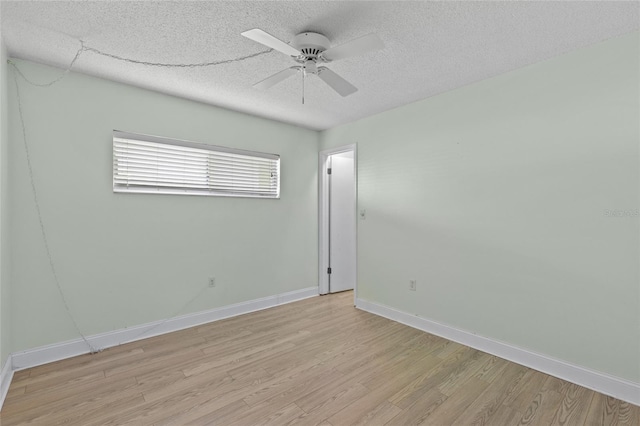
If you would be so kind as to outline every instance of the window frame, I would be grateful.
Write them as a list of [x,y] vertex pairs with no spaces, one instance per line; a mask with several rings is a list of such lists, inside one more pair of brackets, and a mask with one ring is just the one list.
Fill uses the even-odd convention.
[[[162,194],[169,195],[190,195],[249,198],[280,199],[280,186],[281,182],[280,167],[280,158],[279,154],[273,154],[228,147],[149,135],[113,130],[112,137],[112,185],[114,193]],[[153,144],[166,145],[173,147],[183,147],[188,149],[184,153],[195,150],[204,151],[200,155],[205,155],[205,151],[212,152],[211,156],[225,157],[225,153],[234,156],[250,157],[259,161],[267,160],[271,173],[276,173],[275,191],[263,192],[258,190],[254,191],[243,189],[239,186],[233,187],[229,185],[229,189],[198,189],[176,186],[172,189],[167,185],[138,185],[130,186],[123,181],[131,180],[129,176],[117,179],[119,169],[124,171],[124,167],[118,167],[118,162],[123,161],[122,154],[118,155],[116,145],[126,143],[125,141]],[[211,158],[207,157],[205,166],[207,170],[197,179],[206,180],[208,187],[221,186],[211,183]],[[264,187],[270,189],[269,185]],[[242,161],[241,157],[236,157]]]

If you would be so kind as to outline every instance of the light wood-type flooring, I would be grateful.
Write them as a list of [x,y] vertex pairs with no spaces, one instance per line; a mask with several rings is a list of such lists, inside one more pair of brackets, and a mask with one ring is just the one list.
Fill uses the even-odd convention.
[[1,426],[29,424],[52,425],[285,425],[289,424],[335,426],[358,424],[385,425],[633,425],[640,425],[640,408],[479,351],[353,308],[353,292],[318,297],[112,348],[93,355],[86,355],[16,372],[0,417]]

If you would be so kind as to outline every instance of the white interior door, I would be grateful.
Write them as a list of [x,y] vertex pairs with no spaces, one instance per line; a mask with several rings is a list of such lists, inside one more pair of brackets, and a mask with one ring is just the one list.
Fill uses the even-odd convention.
[[356,252],[355,181],[354,156],[353,151],[330,155],[329,162],[331,170],[329,178],[329,265],[331,272],[329,276],[329,292],[333,293],[348,290],[354,289],[356,278]]

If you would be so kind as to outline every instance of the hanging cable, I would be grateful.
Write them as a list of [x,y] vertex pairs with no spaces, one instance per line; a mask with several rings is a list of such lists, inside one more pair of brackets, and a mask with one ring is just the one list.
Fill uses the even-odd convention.
[[20,76],[28,83],[34,86],[41,87],[49,87],[63,79],[71,70],[73,66],[84,50],[85,50],[84,43],[80,41],[81,45],[73,59],[70,64],[59,77],[50,82],[46,83],[36,83],[32,81],[24,75],[16,64],[12,60],[7,60],[7,63],[11,65]]
[[114,54],[103,52],[97,49],[90,47],[83,47],[83,50],[114,59],[125,62],[148,66],[174,68],[190,68],[214,66],[219,65],[242,61],[262,55],[273,51],[273,49],[269,49],[248,55],[230,59],[209,62],[195,63],[161,63],[144,61],[122,57]]
[[[36,83],[24,75],[16,63],[10,60],[6,61],[15,69],[14,80],[16,91],[19,116],[31,188],[40,229],[53,280],[60,296],[67,314],[81,338],[88,347],[91,354],[99,353],[104,349],[93,346],[81,330],[71,310],[61,285],[51,251],[36,188],[26,129],[18,80],[18,75],[28,84],[38,87],[50,87],[64,78],[72,69],[82,52],[90,52],[124,62],[147,66],[174,68],[191,68],[213,66],[242,61],[271,52],[274,49],[269,49],[241,57],[217,61],[197,63],[180,63],[176,64],[142,61],[123,57],[113,54],[104,52],[94,48],[85,46],[83,41],[79,40],[81,45],[69,65],[58,78],[46,83]],[[200,296],[207,287],[205,287],[171,316],[130,339],[129,341],[136,340],[163,325],[168,321],[175,317]]]
[[[131,338],[127,339],[127,341],[135,341],[140,339],[141,337],[150,333],[154,330],[160,327],[165,324],[169,321],[177,317],[180,313],[184,311],[184,309],[190,305],[204,293],[204,291],[208,289],[208,286],[205,286],[193,297],[187,302],[178,310],[176,311],[170,316],[156,324]],[[119,343],[122,344],[123,342]]]
[[[24,117],[22,109],[20,91],[16,74],[14,74],[14,80],[17,96],[20,121],[30,181],[34,202],[46,253],[53,279],[68,315],[72,322],[77,332],[89,348],[91,353],[96,353],[102,351],[91,344],[82,332],[72,313],[60,284],[55,265],[52,257],[47,235],[42,217],[42,214],[37,194],[29,148],[27,141]],[[17,69],[13,63],[10,64]]]
[[26,77],[15,63],[9,60],[7,62],[11,64],[17,72],[25,81],[34,86],[41,87],[49,87],[63,79],[70,71],[80,56],[82,52],[92,52],[92,53],[124,62],[147,66],[170,68],[192,68],[214,66],[243,61],[252,58],[272,52],[274,49],[268,49],[251,54],[235,58],[215,61],[196,63],[167,63],[144,61],[123,57],[110,53],[104,52],[95,48],[86,46],[83,40],[79,40],[81,45],[70,64],[59,77],[48,83],[36,83]]

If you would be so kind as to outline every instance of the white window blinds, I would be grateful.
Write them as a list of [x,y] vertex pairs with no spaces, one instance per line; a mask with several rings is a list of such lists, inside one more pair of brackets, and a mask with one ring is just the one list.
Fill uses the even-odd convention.
[[113,131],[113,192],[157,193],[270,198],[279,198],[280,168],[280,159],[279,155],[262,153],[143,135]]

